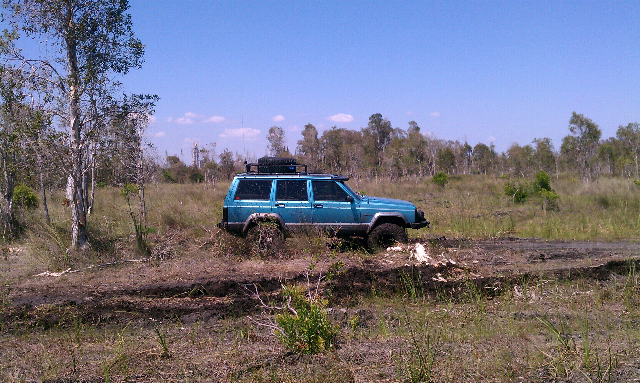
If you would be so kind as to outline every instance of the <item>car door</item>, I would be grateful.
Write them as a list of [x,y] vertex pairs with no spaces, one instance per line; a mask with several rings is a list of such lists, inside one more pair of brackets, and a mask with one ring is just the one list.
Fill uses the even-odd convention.
[[308,181],[297,179],[278,179],[276,182],[276,191],[274,209],[274,213],[279,214],[284,221],[288,229],[295,229],[310,225],[312,224],[312,210],[308,190]]
[[359,213],[357,200],[346,191],[341,185],[341,183],[331,180],[312,180],[313,212],[313,221],[315,225],[340,232],[352,232],[359,230]]

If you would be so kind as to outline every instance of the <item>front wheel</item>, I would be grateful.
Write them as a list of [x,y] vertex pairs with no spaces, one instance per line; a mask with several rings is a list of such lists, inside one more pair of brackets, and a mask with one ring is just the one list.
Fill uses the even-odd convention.
[[369,234],[367,238],[367,245],[371,250],[375,250],[384,248],[395,245],[397,243],[408,243],[408,237],[405,228],[392,223],[384,223],[374,228]]

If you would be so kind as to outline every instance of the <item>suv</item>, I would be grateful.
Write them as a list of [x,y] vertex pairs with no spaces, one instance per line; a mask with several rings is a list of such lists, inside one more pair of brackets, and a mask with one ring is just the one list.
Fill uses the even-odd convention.
[[368,247],[372,249],[384,247],[396,242],[404,243],[408,241],[406,228],[418,229],[429,226],[429,222],[425,220],[423,212],[410,202],[400,200],[359,195],[346,184],[348,177],[326,174],[308,174],[306,164],[297,164],[294,158],[262,157],[256,163],[246,164],[246,172],[236,175],[231,184],[223,205],[223,219],[217,226],[232,233],[248,237],[254,240],[263,240],[266,226],[271,230],[268,241],[281,238],[295,231],[311,227],[321,228],[338,236],[361,236],[366,238]]

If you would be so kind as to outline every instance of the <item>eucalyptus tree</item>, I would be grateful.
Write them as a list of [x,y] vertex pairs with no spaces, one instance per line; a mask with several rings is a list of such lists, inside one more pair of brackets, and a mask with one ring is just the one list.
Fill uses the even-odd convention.
[[591,179],[592,163],[596,156],[599,141],[602,133],[597,124],[583,115],[573,112],[569,124],[569,128],[571,135],[563,138],[563,152],[575,160],[582,175],[584,180]]
[[318,137],[318,132],[315,126],[309,123],[304,128],[302,132],[302,139],[297,142],[297,154],[302,157],[302,160],[309,166],[311,171],[318,171],[320,163],[320,140]]
[[107,106],[110,102],[104,102],[106,97],[116,94],[121,84],[113,78],[127,73],[130,69],[141,67],[144,47],[133,33],[131,17],[128,13],[129,5],[127,0],[3,0],[3,4],[10,14],[10,21],[14,28],[48,46],[39,52],[49,52],[53,57],[45,56],[26,58],[17,49],[7,53],[7,57],[32,78],[33,83],[42,86],[41,91],[55,102],[54,116],[67,133],[68,170],[72,194],[70,203],[72,214],[71,231],[73,248],[83,248],[88,244],[86,223],[87,213],[86,189],[83,185],[88,167],[88,146],[106,124],[96,123],[105,109],[94,107],[99,104]]
[[532,169],[534,152],[533,148],[529,145],[521,146],[514,142],[507,150],[507,159],[508,169],[510,173],[519,175],[523,177],[527,176],[535,169]]
[[285,132],[281,127],[274,126],[269,129],[267,136],[268,146],[269,153],[273,156],[278,156],[289,155],[288,151],[286,147],[286,143]]
[[532,141],[535,146],[533,155],[535,164],[537,169],[535,170],[542,170],[550,174],[556,171],[556,157],[554,153],[554,148],[551,139],[546,137],[539,139],[537,138]]
[[383,160],[384,152],[386,148],[390,143],[393,137],[393,129],[391,123],[388,119],[382,117],[381,113],[377,113],[370,116],[368,126],[362,130],[363,135],[365,139],[366,149],[367,154],[371,156],[369,160],[372,166],[381,167]]
[[630,123],[626,126],[619,126],[616,135],[617,139],[621,142],[622,146],[627,150],[633,159],[635,166],[635,173],[636,177],[640,177],[639,163],[640,147],[640,123]]
[[29,128],[30,112],[28,106],[24,103],[26,97],[22,91],[24,81],[18,72],[5,68],[0,68],[0,164],[2,181],[0,185],[0,224],[2,228],[2,238],[6,240],[14,237],[17,229],[14,215],[13,202],[13,193],[16,182],[18,170],[23,163],[25,148],[25,136],[29,134]]
[[473,164],[474,168],[478,173],[487,174],[492,170],[492,166],[497,156],[495,150],[493,143],[489,146],[483,143],[479,143],[474,146],[472,154]]

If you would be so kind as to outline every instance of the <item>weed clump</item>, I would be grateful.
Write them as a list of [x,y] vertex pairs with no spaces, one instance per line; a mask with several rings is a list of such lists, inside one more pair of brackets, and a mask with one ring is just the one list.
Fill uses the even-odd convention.
[[525,183],[513,183],[507,182],[504,187],[505,196],[509,196],[513,199],[514,203],[524,203],[529,195],[528,185]]
[[449,180],[449,176],[445,173],[441,171],[441,172],[436,173],[432,178],[432,182],[443,187],[447,184]]
[[13,195],[13,199],[16,204],[21,207],[28,210],[33,210],[39,207],[39,201],[33,189],[26,185],[20,184],[14,188]]
[[530,183],[526,182],[516,183],[507,182],[504,186],[504,193],[513,199],[514,203],[524,203],[530,196],[539,198],[542,202],[542,206],[543,210],[558,210],[558,203],[559,195],[551,189],[550,182],[550,178],[549,174],[543,171],[539,171],[536,175],[534,181]]
[[338,330],[337,326],[332,325],[328,319],[324,309],[326,302],[317,296],[313,296],[305,297],[304,293],[298,288],[294,287],[286,287],[282,294],[289,300],[288,307],[289,311],[276,315],[276,322],[280,328],[277,331],[277,336],[284,345],[290,352],[298,354],[315,354],[332,349],[335,345]]

